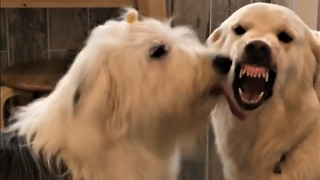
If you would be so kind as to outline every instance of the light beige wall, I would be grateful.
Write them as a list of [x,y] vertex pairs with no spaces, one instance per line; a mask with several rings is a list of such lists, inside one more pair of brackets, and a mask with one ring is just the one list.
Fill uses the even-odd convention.
[[298,14],[305,22],[309,27],[313,29],[317,29],[318,17],[318,6],[319,0],[294,0],[297,1],[296,9],[295,10]]
[[286,6],[290,8],[296,12],[309,27],[313,29],[317,29],[318,19],[318,14],[319,8],[318,10],[319,4],[319,0],[273,0],[274,3]]

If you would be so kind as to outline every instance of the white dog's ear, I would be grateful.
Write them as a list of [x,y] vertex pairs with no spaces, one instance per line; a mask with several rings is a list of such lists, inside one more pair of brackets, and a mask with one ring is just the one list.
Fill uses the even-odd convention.
[[316,72],[314,76],[314,83],[315,89],[319,99],[320,101],[320,31],[314,31],[314,33],[316,40],[316,46],[314,52],[315,50],[316,62],[317,62],[316,67]]
[[222,48],[224,41],[223,33],[223,29],[220,25],[220,27],[214,30],[212,34],[208,37],[207,41],[207,45],[208,44],[219,50],[220,49]]

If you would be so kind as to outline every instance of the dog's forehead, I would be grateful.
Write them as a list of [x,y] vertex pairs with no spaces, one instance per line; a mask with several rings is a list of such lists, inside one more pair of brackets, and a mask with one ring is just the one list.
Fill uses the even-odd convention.
[[255,3],[248,5],[241,8],[231,15],[224,23],[233,26],[240,24],[244,26],[252,27],[253,26],[257,27],[259,26],[264,28],[269,27],[267,28],[272,28],[295,29],[296,26],[303,26],[304,23],[302,21],[294,12],[287,8],[282,6],[273,4],[265,3]]

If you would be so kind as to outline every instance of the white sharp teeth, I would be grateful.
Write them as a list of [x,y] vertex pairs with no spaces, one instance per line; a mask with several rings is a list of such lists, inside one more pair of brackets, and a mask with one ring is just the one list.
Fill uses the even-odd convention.
[[261,92],[257,100],[258,101],[260,101],[262,98],[264,94],[264,90],[263,92]]
[[263,73],[262,76],[264,79],[266,77],[266,73]]
[[241,69],[240,72],[239,78],[243,78],[242,77],[245,71],[243,70],[245,69]]
[[239,93],[241,97],[242,97],[244,93],[241,88],[238,88]]
[[265,81],[268,82],[269,78],[269,72],[266,72],[265,75]]

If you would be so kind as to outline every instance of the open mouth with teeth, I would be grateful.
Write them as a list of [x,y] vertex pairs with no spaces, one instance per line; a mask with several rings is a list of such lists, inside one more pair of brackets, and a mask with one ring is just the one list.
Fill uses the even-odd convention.
[[244,64],[238,64],[235,69],[235,75],[233,85],[234,94],[236,99],[240,106],[248,110],[253,110],[257,108],[265,101],[271,97],[274,83],[276,78],[276,71],[266,67],[254,65]]

